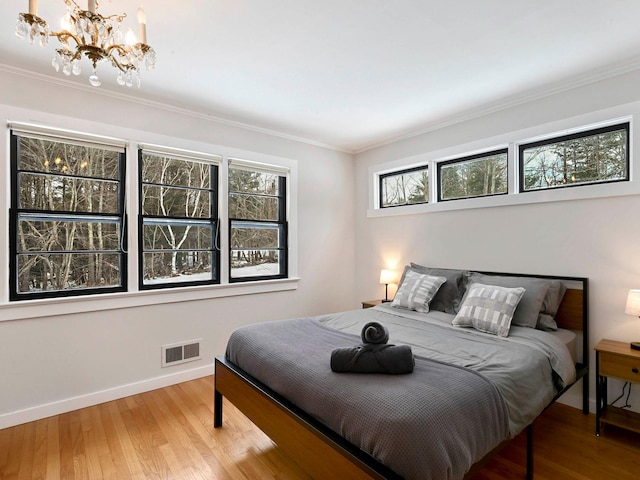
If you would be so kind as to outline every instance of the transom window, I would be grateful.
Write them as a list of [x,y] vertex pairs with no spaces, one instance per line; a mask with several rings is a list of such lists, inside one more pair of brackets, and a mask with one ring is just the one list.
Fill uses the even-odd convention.
[[124,200],[124,167],[125,151],[123,145],[98,144],[71,138],[56,138],[32,132],[15,130],[11,131],[11,154],[12,170],[10,226],[10,298],[14,300],[121,291],[126,289],[126,253],[123,247],[125,229]]
[[139,150],[139,169],[141,177],[139,238],[140,288],[155,288],[175,285],[219,283],[219,247],[217,239],[218,223],[217,191],[218,183],[218,166],[211,163],[193,159],[173,156],[162,152]]
[[286,171],[239,160],[231,160],[228,184],[229,245],[230,282],[283,278],[287,277],[287,223],[286,192],[287,178]]
[[380,208],[415,204],[428,203],[429,199],[429,178],[427,165],[418,167],[379,175]]
[[580,185],[629,180],[629,123],[616,125],[521,145],[519,146],[520,172],[520,191],[524,192],[538,190]]
[[507,149],[503,149],[438,163],[438,201],[504,194],[508,194],[508,154]]

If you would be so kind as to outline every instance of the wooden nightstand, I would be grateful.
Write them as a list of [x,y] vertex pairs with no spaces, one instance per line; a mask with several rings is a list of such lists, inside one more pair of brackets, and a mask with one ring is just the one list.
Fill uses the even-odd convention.
[[640,414],[627,410],[607,405],[607,377],[612,377],[627,381],[640,383],[640,351],[631,349],[629,343],[603,339],[594,348],[596,352],[596,435],[600,435],[601,424],[610,424],[640,433]]
[[364,309],[373,307],[379,305],[384,302],[381,300],[370,300],[368,301],[363,301],[362,304],[362,308]]

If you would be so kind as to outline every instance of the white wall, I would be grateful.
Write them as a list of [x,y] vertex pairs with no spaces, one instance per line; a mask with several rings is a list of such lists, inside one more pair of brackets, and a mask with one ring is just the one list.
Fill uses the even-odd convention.
[[[640,285],[640,194],[602,198],[384,217],[366,217],[370,167],[430,152],[453,151],[465,152],[467,148],[494,145],[496,138],[511,137],[515,139],[542,134],[632,114],[632,172],[635,183],[640,181],[634,144],[640,136],[638,126],[640,118],[640,72],[631,72],[592,85],[588,85],[420,135],[356,155],[356,294],[362,299],[380,297],[380,286],[376,283],[379,269],[394,263],[401,266],[413,261],[425,265],[493,271],[516,272],[590,277],[590,350],[602,337],[623,341],[640,340],[640,321],[624,313],[627,291]],[[591,406],[595,408],[594,378],[595,356],[591,351]],[[574,387],[567,397],[566,402],[578,405],[580,390]],[[640,410],[640,387],[636,386],[631,398],[635,410]],[[621,382],[612,382],[609,399],[617,397],[621,390]]]
[[[120,308],[47,317],[47,306],[39,307],[39,317],[0,322],[0,428],[63,411],[211,373],[213,356],[223,354],[229,333],[237,327],[249,323],[324,313],[359,307],[354,291],[353,161],[350,155],[263,133],[218,123],[207,118],[107,95],[99,89],[83,89],[22,75],[18,72],[0,70],[0,120],[43,123],[51,126],[194,150],[215,150],[216,145],[290,159],[297,161],[298,187],[298,284],[295,290],[155,305]],[[203,360],[164,369],[160,368],[160,345],[201,338]],[[4,174],[9,160],[7,142],[1,142]],[[9,184],[4,175],[0,182],[4,194]],[[2,195],[4,213],[0,217],[6,218],[7,195]],[[7,259],[6,245],[3,241],[1,259]],[[0,313],[9,306],[0,304]],[[135,96],[135,90],[124,91]]]

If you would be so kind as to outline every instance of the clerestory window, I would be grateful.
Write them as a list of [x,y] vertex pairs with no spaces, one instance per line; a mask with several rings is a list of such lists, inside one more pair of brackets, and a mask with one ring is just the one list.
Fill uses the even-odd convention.
[[519,150],[520,172],[520,191],[524,192],[573,186],[624,181],[629,180],[629,123],[625,123],[520,145]]

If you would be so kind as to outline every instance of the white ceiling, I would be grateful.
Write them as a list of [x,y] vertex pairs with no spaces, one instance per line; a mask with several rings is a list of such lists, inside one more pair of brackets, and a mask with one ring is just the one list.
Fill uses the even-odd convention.
[[[116,70],[104,64],[97,69],[104,84],[98,88],[164,104],[353,152],[553,91],[640,66],[640,0],[398,0],[148,0],[143,3],[147,18],[148,43],[156,49],[158,61],[155,71],[143,71],[141,89],[121,87],[115,83]],[[28,10],[28,0],[3,0],[0,4],[0,64],[64,79],[79,85],[88,85],[89,61],[80,77],[65,77],[50,65],[57,39],[44,48],[14,36],[17,14]],[[136,10],[140,3],[126,0],[101,0],[99,14],[128,13],[125,22],[137,32]],[[39,14],[56,28],[65,9],[63,0],[39,0]]]

